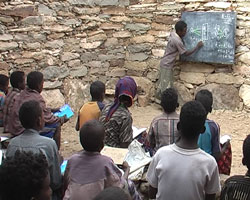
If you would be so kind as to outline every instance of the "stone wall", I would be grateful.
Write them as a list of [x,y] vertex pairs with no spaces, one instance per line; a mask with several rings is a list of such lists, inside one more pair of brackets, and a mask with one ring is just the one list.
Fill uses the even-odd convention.
[[41,0],[37,1],[15,0],[0,3],[0,52],[1,58],[0,71],[7,74],[16,69],[21,69],[28,73],[32,70],[39,70],[44,73],[45,81],[43,95],[52,100],[47,103],[51,105],[61,104],[65,101],[71,104],[76,111],[89,97],[89,83],[98,79],[105,82],[109,93],[113,94],[115,84],[118,79],[126,75],[133,76],[139,86],[138,101],[139,105],[144,106],[153,101],[158,74],[159,62],[167,43],[166,38],[170,33],[174,25],[180,17],[182,11],[220,11],[233,10],[237,11],[237,37],[236,62],[235,66],[212,65],[197,63],[177,63],[178,66],[175,71],[175,87],[180,91],[180,101],[183,102],[192,99],[195,92],[202,88],[208,88],[214,92],[214,109],[241,109],[250,107],[250,79],[248,79],[250,72],[248,64],[250,63],[249,41],[250,31],[250,2],[243,0],[212,2],[205,0],[96,0],[69,0],[65,1]]

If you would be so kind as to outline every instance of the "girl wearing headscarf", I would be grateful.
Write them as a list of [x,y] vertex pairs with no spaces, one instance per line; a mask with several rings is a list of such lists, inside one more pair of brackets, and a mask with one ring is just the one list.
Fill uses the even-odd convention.
[[101,114],[100,121],[104,124],[106,134],[105,139],[105,144],[112,147],[127,148],[130,143],[131,143],[133,139],[132,122],[133,121],[130,113],[128,107],[132,106],[134,97],[135,97],[137,90],[137,86],[133,78],[127,76],[120,79],[116,85],[114,102],[106,105],[103,110]]

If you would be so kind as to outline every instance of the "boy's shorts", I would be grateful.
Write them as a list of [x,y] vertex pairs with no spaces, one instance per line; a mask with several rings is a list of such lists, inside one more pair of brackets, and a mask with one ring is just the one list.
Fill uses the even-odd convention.
[[160,71],[160,76],[159,83],[156,94],[156,98],[160,100],[161,100],[161,94],[168,88],[174,87],[173,86],[173,69],[171,68],[162,68],[161,66]]
[[58,127],[59,123],[55,123],[53,124],[49,124],[45,125],[43,129],[38,133],[42,136],[43,136],[51,138],[53,138],[57,127]]

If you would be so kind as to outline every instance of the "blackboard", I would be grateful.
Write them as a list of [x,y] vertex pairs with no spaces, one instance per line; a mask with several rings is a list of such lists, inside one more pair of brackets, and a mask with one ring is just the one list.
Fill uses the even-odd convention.
[[181,19],[187,23],[187,32],[183,40],[185,45],[188,50],[194,48],[199,41],[203,41],[204,45],[200,50],[193,54],[189,56],[181,56],[181,61],[186,61],[203,62],[212,63],[233,64],[235,55],[235,43],[236,21],[236,12],[183,12]]

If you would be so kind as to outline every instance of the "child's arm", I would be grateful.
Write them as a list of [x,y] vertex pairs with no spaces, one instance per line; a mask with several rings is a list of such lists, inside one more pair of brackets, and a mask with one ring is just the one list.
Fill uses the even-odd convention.
[[129,174],[130,170],[130,167],[126,161],[124,161],[122,166],[123,168],[124,173],[123,176],[127,181],[128,179]]
[[184,53],[185,56],[188,56],[192,54],[198,50],[203,46],[203,42],[201,41],[197,43],[196,47],[192,48],[194,49],[189,50]]
[[205,200],[215,200],[216,194],[205,194]]
[[149,184],[149,188],[148,195],[150,199],[156,199],[156,195],[158,191],[158,189],[153,187],[150,185]]

